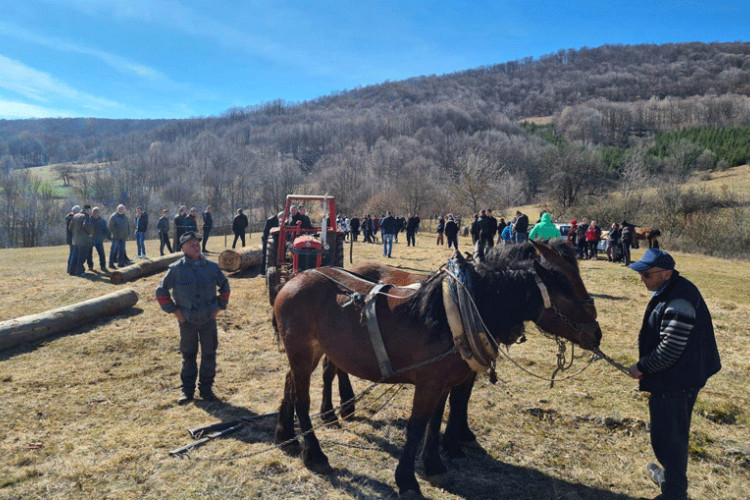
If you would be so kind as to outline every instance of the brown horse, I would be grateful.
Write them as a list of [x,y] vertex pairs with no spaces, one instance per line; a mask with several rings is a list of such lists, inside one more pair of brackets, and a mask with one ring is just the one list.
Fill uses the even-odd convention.
[[[338,375],[338,385],[341,404],[341,418],[349,418],[355,412],[354,393],[348,374],[338,369],[326,356],[323,360],[323,391],[320,411],[323,421],[332,422],[336,420],[336,416],[333,411],[332,394],[332,385],[334,378]],[[380,282],[402,287],[416,284],[430,277],[426,274],[413,273],[375,262],[358,263],[346,270],[374,283]]]
[[[468,424],[468,404],[476,377],[475,373],[467,381],[451,389],[449,399],[450,411],[442,441],[444,450],[449,457],[456,458],[464,455],[460,443],[473,442],[476,438]],[[337,419],[333,411],[332,394],[333,381],[338,375],[338,385],[341,404],[341,418],[349,418],[355,412],[354,393],[348,374],[336,367],[325,355],[323,361],[323,391],[320,411],[322,420],[330,423]],[[397,286],[407,286],[426,281],[431,275],[409,272],[375,262],[365,262],[349,267],[348,271],[371,281],[391,284]],[[530,245],[515,245],[508,247],[504,247],[504,251],[491,254],[511,268],[515,263],[530,259],[534,256],[534,247]],[[504,344],[512,344],[523,333],[523,322],[511,326],[516,335],[509,335]],[[577,265],[575,255],[571,253],[570,264]]]
[[[311,428],[309,391],[311,375],[323,354],[344,371],[360,378],[376,381],[382,379],[378,364],[358,307],[344,307],[350,297],[350,289],[365,295],[372,287],[335,270],[323,268],[313,272],[302,273],[286,284],[277,297],[274,310],[280,336],[290,362],[275,435],[289,453],[296,451],[299,443],[295,440],[294,417],[296,411],[304,437],[302,458],[309,469],[319,472],[330,472],[328,460]],[[412,412],[407,425],[407,438],[395,475],[400,494],[419,493],[419,485],[414,474],[414,462],[419,444],[427,431],[422,457],[427,477],[447,472],[440,458],[438,436],[446,399],[451,388],[470,379],[474,373],[455,350],[443,302],[443,281],[453,279],[445,272],[437,272],[417,291],[400,288],[392,289],[377,302],[378,319],[386,350],[396,371],[384,383],[410,383],[415,385]],[[601,331],[596,321],[596,310],[580,276],[579,268],[546,244],[531,242],[540,257],[517,270],[481,264],[472,270],[473,294],[479,313],[492,337],[502,342],[510,324],[532,319],[542,329],[570,340],[586,348],[597,347],[601,339]]]
[[633,234],[634,249],[639,247],[638,241],[641,240],[648,241],[649,248],[659,248],[659,244],[657,239],[661,234],[660,230],[655,228],[647,227],[635,227]]

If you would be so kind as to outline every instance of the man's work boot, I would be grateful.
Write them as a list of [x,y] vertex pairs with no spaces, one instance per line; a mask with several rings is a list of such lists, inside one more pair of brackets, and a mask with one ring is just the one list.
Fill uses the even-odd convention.
[[183,393],[178,399],[177,403],[182,406],[187,404],[194,400],[194,398],[193,394],[189,394]]

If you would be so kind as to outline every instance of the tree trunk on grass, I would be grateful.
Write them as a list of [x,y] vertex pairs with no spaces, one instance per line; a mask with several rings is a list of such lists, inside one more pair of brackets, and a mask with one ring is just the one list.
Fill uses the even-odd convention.
[[228,272],[234,272],[245,269],[252,266],[259,266],[262,260],[262,250],[259,248],[249,248],[241,250],[227,249],[219,253],[218,264],[222,270]]
[[110,278],[112,284],[120,284],[140,278],[168,268],[170,264],[180,259],[184,255],[181,251],[151,259],[144,259],[130,266],[124,267],[112,272]]
[[6,349],[38,340],[53,335],[65,332],[97,319],[116,315],[134,306],[138,300],[138,295],[134,290],[127,288],[103,296],[45,312],[0,322],[0,350]]

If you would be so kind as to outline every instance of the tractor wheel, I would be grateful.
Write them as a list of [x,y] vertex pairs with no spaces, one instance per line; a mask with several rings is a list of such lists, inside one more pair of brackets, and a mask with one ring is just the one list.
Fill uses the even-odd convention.
[[277,256],[278,240],[278,236],[276,235],[269,238],[267,242],[266,253],[266,264],[267,268],[276,267],[277,265]]
[[281,287],[280,284],[280,279],[277,267],[268,267],[266,273],[266,279],[270,305],[273,306],[275,301],[276,296]]
[[334,266],[340,267],[344,267],[344,234],[337,234],[336,238],[334,260]]

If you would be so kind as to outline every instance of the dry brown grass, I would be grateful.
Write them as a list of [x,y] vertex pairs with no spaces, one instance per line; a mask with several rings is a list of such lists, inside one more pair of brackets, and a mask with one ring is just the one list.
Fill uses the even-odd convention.
[[[177,406],[180,360],[175,319],[161,312],[152,296],[160,275],[127,284],[141,295],[133,313],[87,326],[30,347],[0,353],[0,497],[5,498],[346,498],[395,497],[393,473],[402,447],[412,391],[407,387],[381,412],[360,411],[358,419],[317,433],[336,473],[323,477],[305,470],[298,458],[291,458],[271,448],[274,420],[260,421],[223,440],[212,442],[192,454],[195,459],[225,458],[229,461],[178,460],[166,452],[188,441],[187,427],[277,410],[287,361],[275,345],[263,280],[251,272],[229,278],[233,290],[228,311],[220,317],[220,340],[216,389],[227,404]],[[599,361],[576,379],[558,383],[554,389],[500,360],[497,387],[481,378],[470,405],[470,422],[479,439],[464,458],[450,463],[449,483],[441,488],[420,479],[424,495],[431,498],[627,498],[658,493],[645,476],[645,464],[653,459],[648,439],[646,398],[635,390],[633,381]],[[724,367],[700,394],[693,426],[694,437],[689,472],[692,498],[744,498],[750,476],[749,442],[750,374],[747,319],[750,315],[750,264],[676,253],[677,266],[702,289],[713,314]],[[0,320],[38,312],[109,292],[115,287],[104,280],[81,280],[64,274],[67,247],[0,250],[5,285]],[[595,295],[604,334],[603,350],[623,362],[635,360],[637,330],[649,295],[632,271],[603,261],[583,261],[581,270],[590,292]],[[420,234],[416,250],[397,244],[390,264],[434,270],[451,254],[444,248],[435,248],[433,234]],[[547,376],[554,367],[555,346],[529,326],[529,341],[509,351],[520,363]],[[355,260],[382,260],[380,245],[357,244]],[[222,238],[208,244],[216,259]],[[156,241],[148,241],[149,254],[157,255]],[[312,394],[316,408],[321,394],[316,386]],[[355,380],[355,388],[360,391],[369,384]],[[716,423],[729,414],[735,423]],[[580,356],[573,368],[581,367],[587,356]],[[26,449],[35,441],[43,443],[40,449]],[[266,450],[250,458],[231,458]]]

